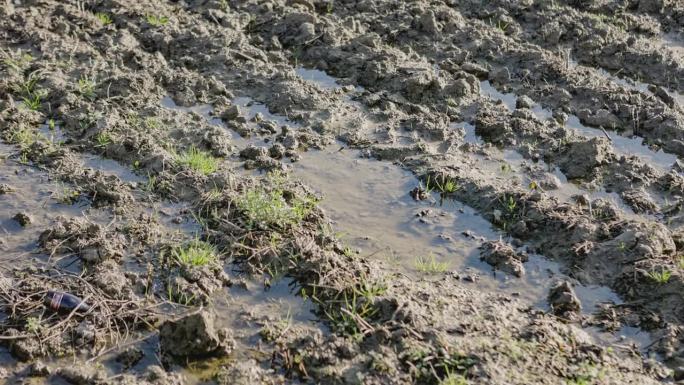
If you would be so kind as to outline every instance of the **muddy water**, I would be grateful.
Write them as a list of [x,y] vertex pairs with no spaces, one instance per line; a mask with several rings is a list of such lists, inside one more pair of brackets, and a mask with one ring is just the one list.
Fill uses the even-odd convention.
[[[455,201],[441,201],[436,195],[431,202],[416,202],[409,195],[409,191],[418,185],[419,181],[410,173],[388,163],[359,157],[359,152],[352,150],[325,150],[305,152],[301,161],[293,166],[295,175],[309,185],[321,192],[324,198],[320,205],[334,222],[334,228],[350,248],[364,257],[386,259],[400,272],[413,275],[422,275],[417,271],[416,260],[420,257],[435,256],[436,260],[447,263],[448,270],[479,276],[476,287],[483,290],[513,294],[538,307],[546,308],[546,295],[550,286],[558,280],[564,278],[559,265],[539,255],[530,254],[530,260],[525,264],[526,274],[522,279],[513,278],[499,272],[493,272],[490,266],[480,261],[478,248],[484,240],[495,240],[505,236],[492,227],[490,223],[476,213],[474,209]],[[578,292],[582,297],[585,312],[591,312],[599,302],[619,300],[609,289],[600,287],[579,287]]]
[[[636,136],[630,138],[621,135],[615,131],[606,129],[606,132],[612,143],[614,149],[618,154],[627,156],[636,155],[644,161],[667,172],[672,166],[677,158],[675,155],[666,153],[661,150],[653,151],[643,143],[643,138]],[[504,94],[495,89],[487,80],[481,83],[481,89],[483,94],[488,96],[495,100],[501,100],[512,112],[515,108],[517,98],[515,94],[509,93]],[[587,127],[580,122],[578,116],[570,115],[565,125],[573,129],[578,133],[589,138],[594,137],[607,136],[601,129]],[[543,108],[537,104],[532,110],[541,121],[550,118],[552,115],[551,111]],[[605,72],[605,76],[613,76]],[[621,79],[621,83],[628,83]]]
[[[19,266],[34,262],[34,254],[40,233],[59,216],[82,216],[88,214],[91,219],[101,216],[89,213],[90,203],[84,199],[80,199],[72,203],[66,202],[75,196],[74,191],[70,186],[53,180],[45,173],[8,157],[15,152],[11,146],[0,145],[0,161],[2,169],[0,176],[0,183],[8,186],[10,191],[0,195],[0,247],[2,251],[0,259],[4,268],[11,266]],[[14,218],[18,214],[29,215],[31,223],[24,227]]]
[[[546,297],[551,286],[560,279],[572,280],[562,273],[560,265],[540,255],[530,254],[530,260],[525,263],[526,274],[520,280],[492,270],[490,266],[480,261],[478,248],[484,240],[506,238],[473,209],[456,201],[442,201],[436,196],[429,202],[416,202],[409,195],[409,191],[420,184],[414,175],[395,165],[362,157],[360,152],[335,145],[323,150],[303,153],[301,161],[291,164],[295,176],[319,192],[324,198],[320,205],[333,221],[333,232],[354,252],[365,258],[384,259],[396,272],[423,277],[415,263],[420,258],[435,256],[436,261],[447,263],[447,270],[475,278],[477,288],[484,291],[509,293],[536,307],[547,309]],[[284,280],[267,293],[260,289],[259,284],[251,283],[251,289],[232,289],[229,296],[216,299],[221,322],[239,331],[244,347],[253,343],[263,319],[250,319],[249,314],[271,314],[269,322],[291,322],[309,325],[313,319],[310,304],[291,294]],[[513,150],[503,150],[498,159],[481,162],[504,178],[517,179],[518,183],[528,183],[533,180],[524,170],[529,169],[529,162]],[[598,304],[606,302],[620,303],[618,296],[606,287],[581,285],[577,282],[576,291],[582,302],[585,315],[593,312]],[[284,116],[271,113],[266,106],[247,97],[237,97],[232,102],[242,108],[243,117],[249,120],[258,115],[296,130],[299,126]],[[561,180],[563,188],[550,192],[564,200],[586,192],[568,182],[560,171],[542,163],[534,167],[546,169]],[[336,89],[340,86],[335,79],[321,71],[299,69],[298,74],[324,88]],[[198,113],[214,124],[224,126],[219,120],[211,118],[212,106],[178,107],[169,99],[164,99],[163,106],[181,111]],[[515,109],[515,95],[499,93],[487,84],[484,91],[507,104],[511,109]],[[471,124],[457,123],[452,126],[464,128],[466,142],[483,144]],[[610,199],[626,211],[631,212],[614,193],[596,192],[590,196]],[[537,106],[533,111],[542,119],[551,117],[550,111]],[[500,170],[503,163],[513,166],[508,172]],[[629,341],[642,345],[626,331]]]
[[[295,175],[325,196],[320,205],[334,222],[334,231],[354,251],[367,258],[379,258],[388,261],[397,271],[407,274],[417,274],[416,259],[434,256],[438,261],[447,263],[449,270],[470,273],[480,276],[478,288],[495,292],[503,291],[514,294],[535,305],[546,309],[546,296],[551,285],[562,277],[559,265],[539,255],[530,255],[530,261],[526,263],[527,274],[521,279],[513,279],[502,273],[494,273],[490,266],[479,260],[479,247],[483,240],[495,240],[503,237],[490,223],[476,213],[474,209],[455,201],[441,201],[435,196],[431,202],[416,203],[409,195],[409,191],[420,184],[411,173],[391,164],[361,157],[360,152],[335,145],[325,150],[305,152],[299,162],[292,164]],[[296,129],[296,125],[283,116],[270,113],[266,106],[245,97],[232,101],[243,108],[243,116],[249,120],[258,112],[266,118]],[[500,160],[482,162],[491,166],[493,172],[501,173],[503,178],[519,178],[521,183],[528,183],[522,171],[511,173],[501,172],[501,164],[511,162],[520,170],[526,161],[514,151],[506,150]],[[605,288],[582,287],[585,312],[591,312],[598,302],[617,301],[617,297]],[[298,73],[322,86],[337,84],[336,80],[321,71],[298,69]],[[472,125],[462,124],[467,138],[476,142],[481,141],[474,132]],[[561,190],[568,197],[582,191],[565,181],[568,188]],[[538,113],[551,113],[540,109]]]
[[662,36],[661,40],[661,44],[665,47],[671,50],[676,54],[684,58],[684,33],[680,34],[670,33]]
[[343,85],[340,85],[336,79],[330,76],[323,71],[314,69],[309,69],[302,67],[298,67],[295,71],[299,76],[308,81],[317,84],[320,88],[330,90],[334,90],[341,89]]
[[[592,200],[600,198],[611,202],[629,217],[640,218],[622,199],[617,193],[607,192],[603,189],[588,191],[569,181],[559,168],[540,160],[536,162],[526,159],[515,150],[490,148],[489,155],[485,157],[476,153],[471,155],[478,159],[477,166],[489,174],[505,180],[512,184],[526,188],[533,182],[537,183],[543,174],[557,178],[560,183],[557,189],[547,189],[541,188],[545,193],[557,198],[562,202],[571,202],[576,196],[585,195]],[[451,127],[465,129],[464,140],[468,143],[481,146],[485,143],[475,132],[475,128],[469,123],[453,123]]]

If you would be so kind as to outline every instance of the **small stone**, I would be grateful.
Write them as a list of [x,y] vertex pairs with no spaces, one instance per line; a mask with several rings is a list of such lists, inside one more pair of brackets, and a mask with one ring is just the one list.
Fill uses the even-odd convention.
[[518,252],[509,245],[501,241],[489,241],[480,246],[480,259],[484,261],[496,269],[518,277],[524,276],[525,271],[523,263],[528,260],[527,255]]
[[423,188],[419,186],[414,188],[414,189],[410,191],[410,195],[414,200],[419,201],[428,199],[430,196],[428,192]]
[[235,119],[241,115],[239,106],[235,105],[231,105],[222,113],[220,117],[225,120],[231,120]]
[[0,195],[3,195],[9,193],[13,191],[12,187],[7,184],[0,184]]

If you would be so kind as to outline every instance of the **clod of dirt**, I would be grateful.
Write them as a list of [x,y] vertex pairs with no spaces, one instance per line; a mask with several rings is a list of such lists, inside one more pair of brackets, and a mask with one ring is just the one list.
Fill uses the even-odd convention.
[[31,364],[27,370],[28,374],[33,377],[42,377],[49,376],[52,372],[51,368],[42,361],[38,360]]
[[272,371],[267,371],[261,368],[258,362],[254,360],[239,360],[229,367],[226,368],[222,368],[216,376],[216,382],[220,385],[249,385],[257,383],[260,384],[277,384],[285,382],[280,376],[276,376]]
[[22,213],[17,213],[13,218],[15,221],[19,223],[22,227],[26,227],[32,223],[32,218],[28,214]]
[[263,157],[267,157],[268,153],[267,149],[262,147],[257,147],[253,145],[249,145],[240,152],[240,157],[249,160],[256,160]]
[[215,313],[206,310],[202,310],[198,312],[184,317],[177,320],[167,321],[160,327],[160,337],[161,351],[165,354],[177,358],[182,358],[216,356],[224,356],[230,354],[235,344],[230,331],[227,329],[216,329],[215,322]]
[[565,157],[559,161],[562,170],[568,179],[589,178],[594,172],[596,168],[600,165],[608,162],[612,154],[609,141],[605,138],[600,137],[596,137],[587,141],[579,142],[575,142],[570,145]]
[[528,96],[527,95],[523,95],[516,100],[516,108],[518,108],[531,109],[534,105],[535,104],[533,100]]
[[653,213],[658,211],[658,206],[649,195],[647,192],[642,189],[634,189],[623,192],[621,195],[624,201],[637,213]]
[[527,255],[518,252],[511,246],[499,240],[500,241],[489,241],[480,246],[481,254],[479,258],[497,269],[520,278],[526,272],[522,264],[528,260]]
[[12,192],[13,190],[11,186],[7,184],[0,184],[0,195],[3,195]]
[[[9,341],[9,349],[13,356],[22,361],[28,361],[43,355],[44,353],[39,340],[35,338],[17,338],[19,339]],[[13,329],[8,329],[5,334],[9,336],[18,336],[22,334],[19,330]]]
[[548,297],[548,301],[554,315],[568,319],[575,319],[578,315],[581,308],[581,304],[572,287],[568,281],[561,281],[554,285],[550,290]]
[[123,235],[117,232],[108,231],[98,224],[89,222],[85,219],[81,218],[69,218],[59,217],[53,227],[43,232],[40,236],[39,241],[42,247],[51,254],[57,252],[78,252],[82,260],[89,263],[94,263],[108,259],[118,259],[123,255],[126,242]]
[[286,151],[285,147],[281,144],[280,143],[276,143],[276,144],[269,148],[269,154],[272,158],[276,159],[280,159],[284,156]]
[[429,193],[425,189],[420,186],[418,186],[411,190],[409,194],[414,200],[419,201],[428,199],[430,197]]
[[144,356],[144,354],[142,350],[136,347],[132,347],[125,350],[116,356],[116,361],[122,364],[126,368],[130,368],[136,365]]
[[80,365],[74,365],[72,366],[68,366],[57,368],[56,373],[65,380],[72,384],[81,385],[87,385],[103,383],[107,382],[107,373],[90,366]]

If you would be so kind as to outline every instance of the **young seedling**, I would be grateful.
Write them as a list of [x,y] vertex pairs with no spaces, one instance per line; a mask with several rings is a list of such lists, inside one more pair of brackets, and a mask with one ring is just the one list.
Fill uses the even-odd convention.
[[34,94],[22,97],[22,100],[25,107],[31,110],[35,111],[39,110],[42,102],[41,101],[42,97],[41,97],[40,93],[35,93],[37,94]]
[[438,274],[447,271],[448,267],[448,263],[444,262],[439,262],[433,254],[426,257],[420,257],[416,258],[415,262],[415,266],[418,271],[423,273],[430,274]]
[[663,268],[658,271],[657,270],[653,270],[647,273],[647,275],[650,279],[659,284],[666,284],[670,280],[672,273],[672,272],[664,268]]
[[110,134],[106,132],[101,132],[97,134],[95,140],[96,138],[97,143],[96,147],[101,148],[105,148],[110,144],[112,143],[112,138]]
[[78,82],[78,93],[84,97],[91,100],[95,98],[95,91],[96,83],[91,79],[83,75]]
[[458,190],[458,185],[455,181],[451,179],[446,177],[442,177],[441,180],[434,179],[433,181],[429,175],[426,180],[426,192],[430,193],[435,190],[439,191],[442,194],[452,194]]
[[8,57],[2,60],[3,65],[12,70],[18,73],[22,73],[28,66],[33,59],[32,55],[27,53],[21,54],[20,51],[17,58],[12,57],[7,53],[2,52]]
[[99,12],[95,14],[96,18],[98,19],[101,24],[105,26],[111,24],[113,21],[112,17],[108,14],[103,12]]
[[176,160],[179,165],[185,166],[204,175],[209,175],[217,171],[219,167],[219,160],[207,152],[198,149],[192,146],[188,151],[176,156]]
[[26,128],[23,128],[16,131],[12,132],[10,139],[11,142],[18,145],[22,149],[26,149],[32,145],[36,140],[36,136],[33,131]]
[[191,295],[183,291],[181,286],[178,284],[176,284],[174,289],[174,287],[169,280],[167,283],[167,294],[169,301],[185,306],[191,306],[195,301],[197,297],[194,293]]
[[167,24],[169,22],[169,18],[166,16],[156,15],[152,15],[148,14],[146,17],[146,21],[151,25],[157,27],[163,26]]

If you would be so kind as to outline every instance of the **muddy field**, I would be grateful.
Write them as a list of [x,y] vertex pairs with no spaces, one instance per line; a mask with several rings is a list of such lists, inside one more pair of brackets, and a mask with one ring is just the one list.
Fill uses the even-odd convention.
[[399,1],[383,0],[87,0],[0,0],[0,384],[565,384],[569,385],[684,383],[684,3],[677,0],[488,0]]

